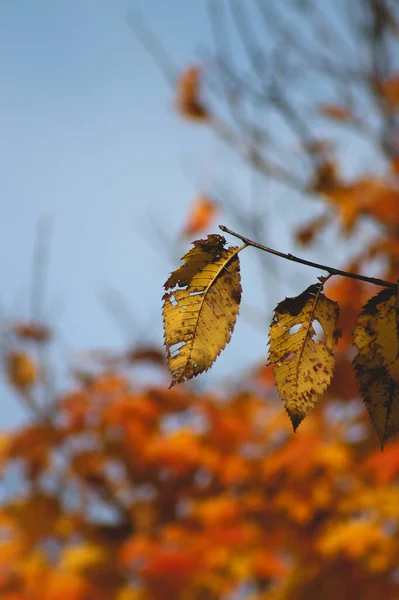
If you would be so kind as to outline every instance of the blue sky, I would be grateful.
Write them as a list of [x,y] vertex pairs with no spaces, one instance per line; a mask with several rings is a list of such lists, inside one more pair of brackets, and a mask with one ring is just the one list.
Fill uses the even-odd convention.
[[[206,17],[200,3],[118,0],[36,0],[32,2],[8,0],[0,4],[0,129],[2,141],[0,168],[0,306],[7,316],[26,317],[30,314],[29,293],[37,222],[44,217],[51,220],[51,249],[45,312],[60,330],[68,349],[118,346],[125,337],[104,308],[101,298],[103,291],[116,289],[130,305],[140,327],[145,327],[149,338],[159,340],[161,285],[174,265],[171,257],[161,253],[151,224],[155,222],[173,238],[180,227],[196,189],[195,177],[185,177],[180,164],[192,154],[200,157],[206,134],[199,132],[195,134],[174,114],[172,93],[148,55],[136,40],[125,18],[130,10],[142,9],[142,15],[164,39],[171,53],[185,63],[192,59],[195,42],[205,39]],[[9,401],[2,392],[0,402],[4,421],[8,423]]]
[[[180,67],[192,61],[196,46],[208,39],[208,26],[204,4],[175,0],[166,2],[123,0],[36,0],[32,2],[7,0],[0,4],[0,129],[2,141],[0,168],[0,306],[6,317],[24,318],[30,316],[30,287],[37,223],[44,217],[51,222],[50,261],[44,313],[61,334],[55,349],[70,359],[77,350],[96,347],[119,347],[131,333],[121,330],[107,312],[101,299],[104,291],[116,290],[128,303],[139,329],[149,339],[161,342],[161,287],[169,271],[177,267],[176,258],[159,244],[158,227],[174,240],[200,183],[206,185],[211,152],[218,152],[205,129],[183,123],[173,110],[173,94],[145,50],[140,46],[127,22],[128,11],[140,10],[143,17],[160,36]],[[2,417],[0,425],[12,424],[21,417],[5,390],[1,387],[0,406]]]
[[[137,332],[145,332],[146,340],[162,341],[161,306],[162,284],[189,244],[179,246],[178,256],[161,246],[159,228],[175,241],[196,192],[212,187],[215,164],[222,180],[227,180],[243,198],[252,184],[242,167],[237,168],[204,127],[183,123],[173,110],[173,93],[128,25],[127,14],[139,9],[144,19],[159,35],[180,68],[196,59],[196,50],[210,40],[205,2],[142,0],[3,0],[0,5],[0,133],[2,141],[0,160],[0,308],[6,317],[25,318],[30,316],[30,285],[37,224],[44,217],[51,222],[50,261],[44,313],[60,334],[55,347],[66,358],[85,348],[119,348],[131,333],[121,330],[103,306],[102,293],[114,290],[126,300],[137,324]],[[219,361],[215,376],[227,374],[266,354],[267,323],[255,331],[240,323],[231,345]],[[1,425],[12,425],[22,417],[4,389],[0,388]],[[243,257],[243,285],[254,282],[255,265],[253,257]],[[257,289],[244,290],[244,299],[254,306],[265,292],[261,281]],[[285,250],[277,220],[269,230],[276,246]],[[273,292],[280,298],[292,291],[275,281]],[[301,273],[291,281],[313,281],[317,273]],[[280,207],[286,218],[290,218],[283,202]],[[284,274],[295,273],[285,266]]]

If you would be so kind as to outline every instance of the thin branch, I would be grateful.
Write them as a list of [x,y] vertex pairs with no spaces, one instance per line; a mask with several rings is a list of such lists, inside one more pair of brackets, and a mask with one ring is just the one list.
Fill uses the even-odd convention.
[[32,275],[31,294],[31,316],[32,320],[38,323],[42,321],[43,317],[43,307],[45,296],[48,272],[49,252],[50,240],[52,224],[49,218],[44,217],[38,222],[37,229],[36,243],[34,251]]
[[331,275],[338,275],[362,281],[383,287],[395,289],[397,288],[397,284],[393,282],[389,282],[384,280],[365,276],[358,274],[345,271],[310,261],[295,256],[291,254],[283,253],[253,241],[229,229],[223,225],[219,225],[219,229],[243,241],[247,246],[251,246],[279,257],[298,263],[308,266],[326,271]]
[[127,21],[134,33],[136,37],[152,58],[159,69],[172,87],[174,88],[178,79],[179,74],[179,70],[174,63],[160,40],[151,29],[147,27],[139,12],[130,12],[127,16]]

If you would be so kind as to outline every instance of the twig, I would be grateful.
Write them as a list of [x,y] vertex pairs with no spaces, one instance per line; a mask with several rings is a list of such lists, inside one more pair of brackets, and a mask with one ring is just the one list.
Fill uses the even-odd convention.
[[32,275],[31,294],[31,317],[33,321],[39,323],[43,318],[43,307],[45,296],[48,271],[49,249],[52,223],[49,218],[43,217],[39,222],[37,226],[37,232],[36,243],[34,251]]
[[223,225],[219,225],[219,229],[243,241],[247,245],[291,261],[315,268],[323,270],[327,272],[331,275],[338,275],[362,281],[383,287],[395,289],[397,288],[397,284],[393,282],[389,282],[384,280],[365,276],[355,273],[349,272],[306,260],[302,258],[275,250],[261,244],[253,241],[229,229]]

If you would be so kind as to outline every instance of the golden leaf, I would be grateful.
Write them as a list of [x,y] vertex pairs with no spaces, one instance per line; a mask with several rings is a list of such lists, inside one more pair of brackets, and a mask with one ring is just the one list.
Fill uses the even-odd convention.
[[[275,310],[269,334],[269,363],[275,363],[274,374],[277,387],[295,430],[306,415],[313,407],[330,384],[334,368],[333,348],[337,341],[337,323],[339,312],[338,304],[322,294],[323,283],[312,285],[297,297],[287,298],[278,304]],[[325,335],[325,341],[314,339],[316,335],[313,321],[318,321]]]
[[164,286],[166,292],[163,297],[164,340],[167,351],[169,369],[172,375],[172,386],[208,370],[229,341],[235,324],[242,292],[240,277],[238,253],[242,248],[235,247],[225,248],[225,239],[218,235],[209,235],[206,240],[193,241],[194,247],[183,258],[184,264],[170,275]]
[[396,320],[397,308],[396,289],[385,289],[367,302],[359,316],[354,332],[354,343],[359,351],[354,360],[355,373],[363,399],[373,424],[380,438],[382,448],[389,437],[399,430],[399,371],[398,342]]
[[64,550],[60,560],[61,569],[67,572],[75,571],[79,573],[82,573],[97,565],[105,562],[106,554],[103,548],[94,544],[86,543],[81,544],[81,545],[67,546]]
[[16,388],[23,391],[29,389],[36,383],[38,376],[36,366],[32,358],[27,353],[20,351],[10,351],[6,358],[6,367],[9,380]]

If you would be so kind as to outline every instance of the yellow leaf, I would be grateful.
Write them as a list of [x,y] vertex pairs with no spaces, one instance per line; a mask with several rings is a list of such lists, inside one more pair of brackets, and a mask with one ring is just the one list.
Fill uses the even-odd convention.
[[[275,363],[274,374],[277,387],[295,430],[306,415],[313,407],[330,384],[334,367],[333,348],[337,340],[337,323],[339,312],[338,304],[324,296],[321,292],[323,284],[310,285],[299,297],[287,298],[278,304],[275,310],[269,334],[269,363]],[[325,335],[325,341],[315,339],[316,333],[314,326],[315,320],[320,324]]]
[[384,534],[379,524],[374,521],[362,519],[353,519],[342,523],[338,523],[328,528],[322,535],[318,544],[321,554],[327,556],[340,555],[344,554],[351,558],[355,558],[362,557],[375,552],[389,542],[388,538]]
[[32,359],[27,353],[19,351],[11,351],[6,358],[6,365],[8,378],[13,385],[20,390],[26,390],[32,387],[37,382],[37,372],[35,364]]
[[194,247],[183,258],[184,264],[171,275],[164,285],[166,292],[163,298],[164,339],[167,350],[169,369],[172,375],[172,386],[197,375],[209,369],[231,338],[239,308],[242,290],[241,286],[238,253],[245,246],[225,248],[225,239],[218,235],[209,235],[206,240],[193,241]]
[[399,428],[399,373],[398,342],[396,320],[396,289],[385,289],[367,302],[359,316],[354,333],[354,343],[359,351],[354,360],[355,373],[363,399],[373,424],[380,438],[382,446]]
[[88,543],[74,546],[69,546],[64,550],[61,561],[61,570],[81,573],[104,562],[106,557],[103,549],[97,545]]

